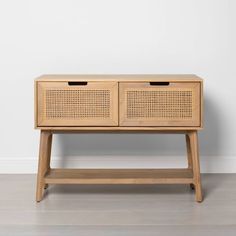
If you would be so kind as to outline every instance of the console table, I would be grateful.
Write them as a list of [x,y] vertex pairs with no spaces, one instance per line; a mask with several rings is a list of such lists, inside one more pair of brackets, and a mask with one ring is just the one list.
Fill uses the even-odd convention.
[[[35,79],[35,128],[41,129],[38,167],[36,199],[37,203],[42,200],[44,191],[50,184],[189,184],[195,191],[195,196],[197,203],[202,201],[197,131],[203,128],[203,80],[195,75],[45,75]],[[147,132],[185,134],[188,164],[186,168],[170,169],[56,169],[50,167],[52,137],[54,133],[69,133],[76,132],[84,133],[89,132]]]

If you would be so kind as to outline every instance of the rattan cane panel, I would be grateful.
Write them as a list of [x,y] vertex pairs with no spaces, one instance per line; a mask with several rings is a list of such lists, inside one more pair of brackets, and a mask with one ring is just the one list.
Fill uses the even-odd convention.
[[45,117],[48,119],[71,119],[69,120],[78,119],[95,119],[97,118],[102,119],[106,119],[110,117],[110,110],[111,112],[110,103],[110,90],[79,90],[55,89],[45,90]]
[[126,111],[128,119],[145,119],[154,118],[158,120],[187,120],[192,119],[193,113],[193,92],[190,90],[158,90],[148,91],[142,90],[140,91],[127,91],[127,111]]

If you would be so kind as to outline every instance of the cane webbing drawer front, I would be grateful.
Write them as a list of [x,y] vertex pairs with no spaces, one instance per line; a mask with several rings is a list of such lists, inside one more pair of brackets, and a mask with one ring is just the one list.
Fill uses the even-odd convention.
[[37,110],[38,114],[37,121],[37,126],[114,126],[118,125],[118,82],[75,82],[38,82],[37,87]]
[[120,126],[165,126],[169,127],[184,126],[200,126],[200,116],[201,98],[200,83],[196,82],[145,82],[129,83],[123,82],[119,84],[120,112]]

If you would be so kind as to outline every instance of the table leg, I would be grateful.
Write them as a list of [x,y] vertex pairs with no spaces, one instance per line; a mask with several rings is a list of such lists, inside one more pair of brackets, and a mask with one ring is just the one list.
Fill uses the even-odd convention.
[[49,131],[43,131],[42,129],[40,136],[40,143],[39,154],[38,167],[37,182],[36,197],[36,201],[38,202],[42,200],[43,196],[44,188],[47,187],[44,180],[45,174],[49,171],[50,167],[51,148],[52,142],[52,133]]
[[200,170],[199,155],[198,144],[198,140],[197,131],[193,131],[187,134],[189,138],[191,154],[192,158],[193,177],[194,178],[195,194],[196,200],[197,202],[201,202],[203,199],[202,194],[201,181]]
[[[186,134],[185,137],[186,141],[187,153],[188,167],[188,169],[192,169],[192,157],[190,144],[190,140],[188,134]],[[190,186],[190,188],[194,190],[194,184],[191,183]]]

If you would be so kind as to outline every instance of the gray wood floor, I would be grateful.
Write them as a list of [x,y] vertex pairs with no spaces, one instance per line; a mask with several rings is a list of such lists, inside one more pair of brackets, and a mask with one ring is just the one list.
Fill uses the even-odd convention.
[[184,235],[236,235],[236,174],[208,174],[202,176],[203,187],[205,198],[203,203],[196,203],[194,200],[194,192],[186,185],[122,185],[113,186],[109,185],[94,185],[50,186],[47,192],[44,200],[40,203],[35,203],[35,175],[0,175],[0,235],[8,236],[17,235],[27,236],[42,235],[101,235],[105,236],[122,235]]

